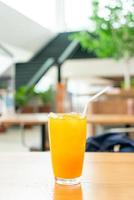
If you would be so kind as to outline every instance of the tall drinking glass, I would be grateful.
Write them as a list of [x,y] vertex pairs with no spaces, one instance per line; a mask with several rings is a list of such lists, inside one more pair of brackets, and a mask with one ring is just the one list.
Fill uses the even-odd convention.
[[49,121],[49,134],[50,148],[52,161],[52,165],[55,178],[56,182],[60,184],[70,185],[72,184],[76,184],[80,182],[80,178],[82,171],[83,162],[85,149],[86,137],[86,118],[79,114],[69,113],[67,114],[50,114]]

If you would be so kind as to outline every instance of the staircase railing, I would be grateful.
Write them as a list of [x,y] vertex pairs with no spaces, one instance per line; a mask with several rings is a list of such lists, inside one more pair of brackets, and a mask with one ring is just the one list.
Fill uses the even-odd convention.
[[29,85],[29,87],[38,83],[38,82],[42,77],[50,68],[55,62],[55,59],[53,58],[48,58],[45,63],[44,63],[40,69],[33,77],[29,82],[27,85],[28,87]]
[[64,63],[65,60],[69,58],[74,51],[78,48],[79,44],[77,41],[72,41],[67,47],[58,59],[58,64],[60,64],[60,65]]

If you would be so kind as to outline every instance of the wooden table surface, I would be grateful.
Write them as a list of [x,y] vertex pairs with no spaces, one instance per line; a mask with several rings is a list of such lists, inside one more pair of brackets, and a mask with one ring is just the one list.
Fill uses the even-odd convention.
[[108,125],[106,124],[111,125],[109,124],[114,125],[119,125],[130,124],[134,124],[134,115],[122,114],[121,115],[115,114],[95,114],[91,115],[88,115],[88,123],[95,124]]
[[[47,123],[48,121],[48,114],[46,113],[40,113],[22,114],[24,113],[18,114],[17,113],[15,114],[7,115],[0,117],[0,123],[11,124],[22,124],[20,123],[29,124],[39,124]],[[123,114],[119,115],[111,114],[95,114],[91,115],[88,115],[88,123],[97,124],[104,124],[102,125],[109,124],[134,124],[134,115]]]
[[[45,151],[47,147],[46,146],[47,135],[46,126],[48,122],[48,114],[46,113],[30,113],[32,114],[28,113],[26,114],[22,113],[18,114],[20,113],[13,113],[15,114],[5,115],[1,116],[0,119],[0,125],[10,126],[14,125],[18,125],[22,126],[23,129],[24,125],[40,125],[41,127],[41,132],[40,130],[41,136],[41,147],[39,147],[39,150]],[[22,134],[22,131],[21,132]],[[24,134],[23,135],[24,137]],[[24,138],[23,139],[24,141]]]
[[[46,113],[41,113],[23,114],[17,114],[17,113],[15,114],[7,115],[0,117],[0,124],[12,125],[17,124],[29,124],[33,125],[35,124],[39,125],[44,123],[45,125],[48,121],[48,114]],[[122,114],[123,115],[107,114],[94,114],[92,115],[88,115],[88,123],[93,124],[100,124],[104,125],[109,124],[134,124],[134,115]]]
[[134,115],[122,114],[121,115],[117,114],[91,114],[93,115],[88,115],[88,122],[90,129],[90,136],[94,136],[96,133],[96,129],[94,128],[98,125],[113,125],[111,126],[116,125],[134,125]]
[[1,153],[0,156],[0,200],[134,200],[134,154],[130,153],[86,153],[81,184],[73,186],[64,186],[56,185],[54,182],[50,159],[50,155],[49,151],[44,153]]
[[[0,124],[9,125],[16,125],[14,124],[21,125],[41,125],[42,127],[41,138],[42,147],[41,148],[43,151],[46,142],[44,141],[46,137],[45,129],[43,126],[45,126],[48,122],[48,114],[46,113],[41,113],[23,114],[19,114],[15,113],[17,114],[7,115],[0,117]],[[134,115],[123,114],[121,115],[117,115],[111,114],[113,115],[107,114],[96,114],[92,115],[88,115],[88,122],[90,130],[90,136],[94,136],[96,132],[95,127],[97,125],[133,125],[134,123]]]
[[46,113],[26,113],[28,114],[20,113],[21,114],[15,113],[17,114],[5,115],[1,117],[0,118],[0,124],[11,125],[16,125],[14,124],[19,125],[39,125],[46,124],[48,121],[48,114]]

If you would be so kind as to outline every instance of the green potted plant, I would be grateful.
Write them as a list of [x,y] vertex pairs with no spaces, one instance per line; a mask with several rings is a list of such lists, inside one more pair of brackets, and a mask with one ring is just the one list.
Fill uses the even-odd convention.
[[73,35],[72,38],[80,42],[81,46],[88,51],[92,51],[100,58],[105,58],[124,59],[125,63],[125,71],[124,75],[125,89],[130,89],[130,81],[129,66],[130,60],[134,55],[134,2],[133,0],[129,0],[129,10],[125,5],[125,1],[121,0],[111,1],[111,4],[106,5],[104,9],[104,13],[108,13],[107,16],[103,16],[100,13],[101,8],[100,7],[100,1],[98,0],[93,0],[92,4],[93,8],[93,13],[89,20],[91,20],[93,25],[94,25],[94,29],[91,31],[82,31]]
[[49,87],[48,90],[41,92],[40,92],[39,96],[40,94],[40,98],[42,102],[42,106],[39,107],[39,112],[49,112],[53,109],[54,103],[54,92],[52,87]]
[[33,106],[28,103],[30,102],[32,98],[36,96],[36,94],[34,90],[34,86],[29,87],[25,86],[23,86],[21,87],[16,91],[15,96],[15,104],[17,109],[21,112],[25,112],[30,113],[28,112],[33,112],[34,110]]

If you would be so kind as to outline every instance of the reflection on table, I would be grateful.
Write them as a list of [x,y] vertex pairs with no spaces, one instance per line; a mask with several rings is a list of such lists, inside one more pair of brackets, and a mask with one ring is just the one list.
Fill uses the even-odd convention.
[[54,187],[53,196],[53,200],[83,200],[82,188],[80,184],[78,185],[70,186],[66,186],[55,184]]

